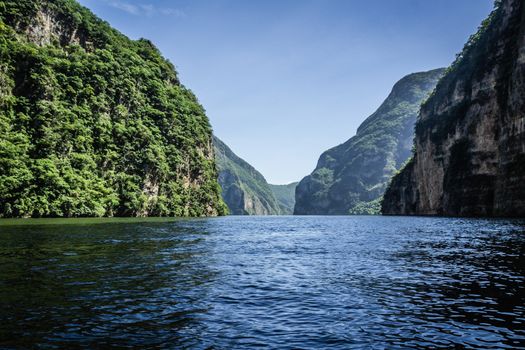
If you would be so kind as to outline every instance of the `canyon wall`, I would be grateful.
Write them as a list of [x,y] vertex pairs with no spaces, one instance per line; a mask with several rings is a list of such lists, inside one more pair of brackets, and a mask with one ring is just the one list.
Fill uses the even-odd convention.
[[382,203],[382,213],[390,215],[500,216],[525,216],[525,66],[525,6],[523,0],[505,0],[496,2],[496,8],[470,39],[462,52],[438,84],[435,91],[422,107],[416,124],[415,149],[413,157],[403,170],[393,178]]

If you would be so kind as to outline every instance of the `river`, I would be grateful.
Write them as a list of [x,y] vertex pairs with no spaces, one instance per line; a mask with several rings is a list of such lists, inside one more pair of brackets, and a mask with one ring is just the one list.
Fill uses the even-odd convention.
[[525,221],[505,220],[365,216],[329,217],[233,217],[168,220],[107,219],[3,220],[0,224],[0,348],[155,347],[181,349],[355,349],[458,348],[525,348]]

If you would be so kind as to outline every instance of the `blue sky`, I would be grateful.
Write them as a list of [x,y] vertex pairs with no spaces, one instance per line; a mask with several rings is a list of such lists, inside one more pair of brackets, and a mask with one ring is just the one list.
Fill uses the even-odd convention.
[[359,124],[379,106],[397,80],[409,73],[447,66],[492,8],[493,0],[182,0],[79,0],[86,6],[123,33],[134,39],[144,37],[154,42],[168,59],[174,63],[184,84],[194,91],[206,109],[215,133],[239,155],[254,166],[272,183],[287,183],[299,180],[313,170],[321,153],[353,136]]

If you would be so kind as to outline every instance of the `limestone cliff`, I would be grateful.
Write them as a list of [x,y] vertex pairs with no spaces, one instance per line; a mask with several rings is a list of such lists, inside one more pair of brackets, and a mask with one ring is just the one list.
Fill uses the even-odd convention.
[[379,201],[392,174],[399,169],[411,154],[414,124],[422,101],[430,94],[444,70],[438,69],[433,71],[410,74],[395,84],[390,94],[378,109],[359,126],[357,134],[346,142],[327,151],[322,154],[315,170],[298,184],[296,191],[295,215],[316,215],[379,214]]
[[392,181],[385,194],[381,209],[384,214],[419,215],[486,216],[525,216],[525,67],[525,6],[523,0],[505,0],[496,2],[496,8],[469,41],[460,55],[437,86],[435,92],[422,107],[416,126],[415,152],[412,160]]

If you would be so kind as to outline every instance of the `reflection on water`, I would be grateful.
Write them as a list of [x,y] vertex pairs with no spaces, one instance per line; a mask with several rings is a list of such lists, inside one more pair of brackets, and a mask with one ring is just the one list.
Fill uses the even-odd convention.
[[105,345],[216,349],[265,347],[270,348],[400,348],[525,348],[525,235],[521,221],[377,217],[227,217],[195,220],[97,221],[39,222],[30,226],[18,221],[0,226],[0,347],[101,347]]

